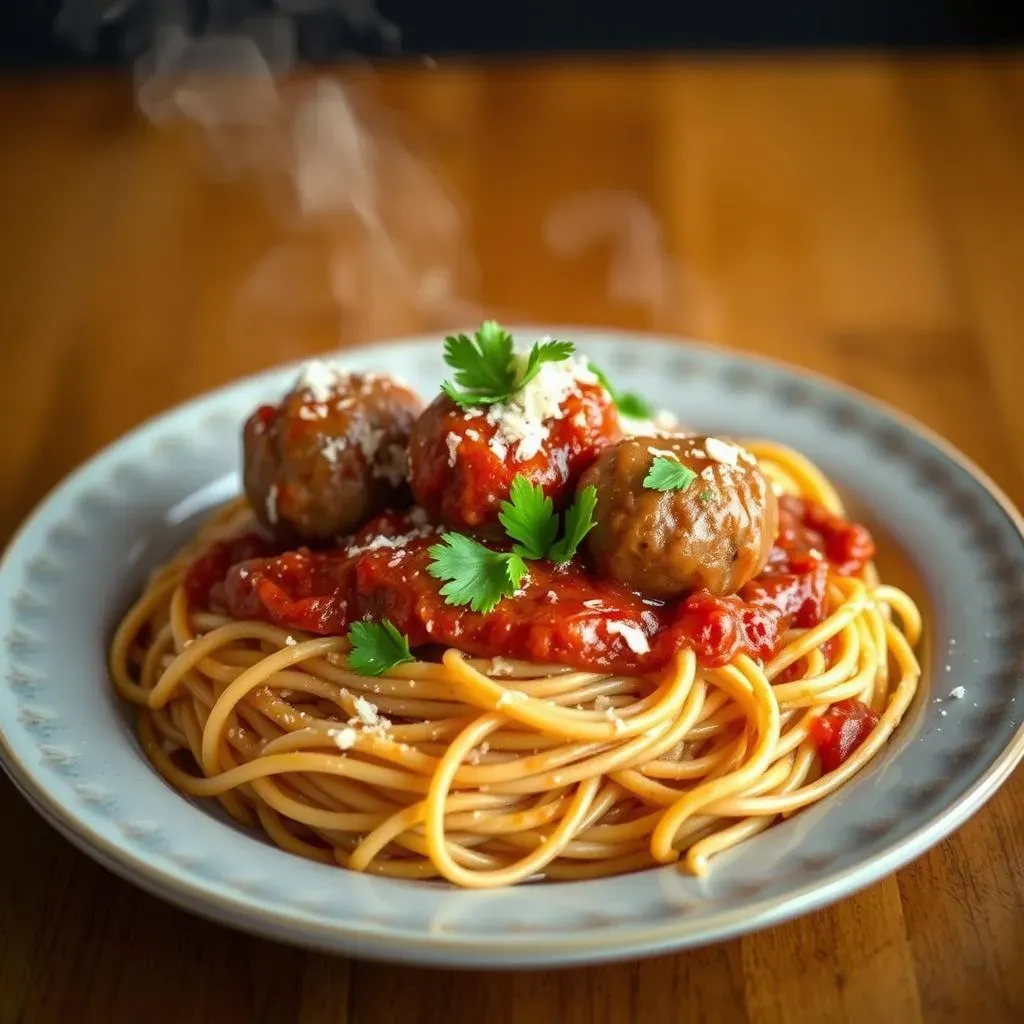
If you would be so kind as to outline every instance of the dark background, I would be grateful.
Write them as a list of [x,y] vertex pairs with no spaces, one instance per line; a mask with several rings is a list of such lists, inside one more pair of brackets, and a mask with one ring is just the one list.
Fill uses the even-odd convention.
[[[588,51],[622,51],[841,48],[933,49],[1010,47],[1024,42],[1024,4],[1019,0],[817,0],[701,0],[520,0],[511,3],[482,0],[378,0],[377,11],[400,30],[400,40],[382,28],[370,0],[0,0],[0,62],[7,67],[123,64],[148,48],[156,22],[177,21],[194,34],[215,29],[234,32],[269,16],[290,22],[301,58],[310,61],[339,60],[350,54],[369,55],[399,52],[440,56]],[[58,13],[68,3],[74,12],[63,33],[57,32]]]

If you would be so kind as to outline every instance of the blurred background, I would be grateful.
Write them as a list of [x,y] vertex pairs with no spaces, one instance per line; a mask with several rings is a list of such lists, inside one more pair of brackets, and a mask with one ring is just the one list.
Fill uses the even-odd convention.
[[[641,0],[529,0],[516,4],[489,5],[471,0],[378,0],[273,0],[78,0],[26,0],[10,5],[0,43],[4,60],[10,65],[27,66],[96,63],[118,65],[138,54],[159,22],[178,21],[194,29],[287,15],[295,25],[299,51],[306,60],[330,60],[356,53],[427,53],[435,56],[582,52],[665,51],[680,49],[741,49],[816,47],[890,47],[894,48],[1007,46],[1021,41],[1024,21],[1018,4],[979,3],[966,0],[834,0],[830,2],[735,0],[699,4]],[[382,24],[393,28],[380,34]]]

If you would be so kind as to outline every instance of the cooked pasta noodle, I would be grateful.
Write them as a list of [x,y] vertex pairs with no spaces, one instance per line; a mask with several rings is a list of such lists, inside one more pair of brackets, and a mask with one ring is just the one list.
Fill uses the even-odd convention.
[[[261,621],[238,621],[190,606],[183,583],[190,559],[214,542],[249,527],[249,509],[240,501],[214,515],[195,540],[151,580],[116,632],[110,651],[110,673],[119,694],[138,708],[138,729],[145,752],[169,783],[188,797],[217,799],[232,817],[263,832],[284,850],[322,862],[398,878],[441,877],[465,887],[507,886],[540,876],[557,880],[593,878],[679,861],[688,872],[705,874],[711,858],[837,790],[874,758],[896,728],[915,694],[920,672],[913,650],[923,628],[918,608],[905,593],[879,582],[872,566],[858,576],[829,576],[826,618],[812,629],[789,631],[767,664],[742,654],[720,668],[703,667],[691,650],[682,650],[667,669],[651,677],[594,672],[501,659],[478,659],[448,648],[438,660],[404,664],[377,678],[347,668],[347,638],[298,634]],[[880,717],[868,736],[840,766],[823,774],[811,727],[833,704],[853,698],[863,701]],[[815,500],[838,515],[843,508],[832,486],[808,460],[774,443],[745,443],[776,488]]]

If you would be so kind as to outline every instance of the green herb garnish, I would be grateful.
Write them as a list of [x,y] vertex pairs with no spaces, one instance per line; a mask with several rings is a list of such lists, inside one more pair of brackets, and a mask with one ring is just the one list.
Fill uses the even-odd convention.
[[462,406],[487,405],[505,401],[534,378],[544,363],[562,361],[572,355],[575,350],[573,343],[560,341],[537,342],[530,350],[521,371],[514,353],[512,336],[495,321],[485,321],[471,339],[465,335],[448,336],[445,341],[445,362],[454,369],[454,381],[444,381],[442,391],[453,401]]
[[558,541],[559,520],[552,503],[539,485],[531,483],[524,475],[517,475],[510,488],[510,499],[501,503],[500,521],[511,539],[517,542],[512,552],[498,552],[463,534],[451,532],[444,534],[441,541],[429,549],[431,560],[426,570],[433,576],[445,582],[440,592],[448,604],[470,606],[474,612],[490,613],[502,598],[514,595],[527,572],[526,560],[549,559],[562,565],[574,556],[580,544],[595,524],[596,488],[592,485],[583,488],[564,515],[564,535]]
[[660,456],[655,459],[643,481],[643,486],[648,489],[661,491],[684,490],[696,479],[697,474],[673,457]]
[[521,555],[514,551],[506,553],[493,551],[466,535],[450,532],[443,535],[442,541],[428,549],[432,560],[426,569],[432,576],[446,582],[440,591],[447,603],[458,605],[468,604],[472,611],[487,613],[493,610],[500,600],[515,593],[527,571],[526,565]]
[[617,391],[612,385],[606,374],[593,363],[589,361],[588,368],[597,377],[599,382],[610,395],[617,408],[622,415],[632,419],[649,419],[653,417],[654,413],[653,407],[640,396],[634,393]]
[[523,475],[517,475],[512,482],[510,490],[510,500],[502,502],[499,520],[511,539],[518,542],[514,550],[525,559],[543,559],[554,542],[558,529],[558,519],[554,512],[552,500],[546,496],[542,487],[532,483]]
[[554,561],[561,564],[569,561],[576,552],[581,542],[596,524],[593,514],[596,508],[597,494],[595,485],[587,485],[577,495],[572,505],[565,511],[564,536],[550,548],[549,557]]
[[514,550],[525,559],[549,559],[563,565],[572,558],[584,538],[596,524],[593,515],[596,506],[596,488],[590,484],[578,493],[573,503],[565,512],[563,535],[556,543],[560,524],[552,503],[539,485],[530,483],[526,477],[519,475],[513,480],[510,491],[510,501],[502,502],[499,518],[511,539],[519,542]]
[[348,654],[348,664],[352,670],[362,675],[377,676],[400,664],[413,661],[407,637],[397,629],[390,620],[385,619],[378,623],[360,621],[352,624],[347,635],[351,648]]

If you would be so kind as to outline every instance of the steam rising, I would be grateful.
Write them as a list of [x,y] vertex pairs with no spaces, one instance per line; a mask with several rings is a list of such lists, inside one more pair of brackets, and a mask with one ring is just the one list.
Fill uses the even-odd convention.
[[546,244],[563,260],[575,258],[602,243],[611,243],[607,288],[612,299],[621,303],[639,305],[649,313],[651,328],[692,332],[696,336],[715,336],[719,330],[719,312],[711,290],[680,261],[671,257],[664,243],[662,227],[650,207],[636,196],[628,192],[595,189],[581,193],[557,206],[549,214],[544,224]]
[[[133,63],[137,108],[158,128],[184,132],[196,142],[209,175],[221,181],[255,180],[263,187],[285,238],[257,262],[239,294],[229,332],[241,341],[256,322],[279,324],[281,357],[288,355],[294,333],[312,322],[345,341],[465,324],[483,313],[460,295],[473,276],[460,210],[424,157],[413,153],[372,98],[372,77],[363,74],[365,89],[344,88],[336,78],[303,67],[303,18],[329,15],[355,37],[376,34],[385,50],[397,43],[398,31],[380,16],[371,0],[274,0],[263,16],[251,16],[252,3],[211,2],[200,32],[194,3],[67,0],[59,18],[59,29],[87,48],[106,23],[142,24],[146,30],[129,38],[146,44]],[[334,327],[327,327],[332,306]]]
[[[299,334],[317,332],[316,345],[467,326],[488,316],[523,318],[507,310],[483,309],[465,297],[475,290],[477,276],[460,208],[422,153],[414,153],[373,98],[373,75],[359,74],[359,88],[307,68],[309,59],[351,57],[350,43],[371,37],[385,50],[398,46],[399,30],[381,17],[370,0],[64,0],[57,29],[86,50],[111,26],[117,26],[134,66],[136,105],[149,122],[168,132],[182,132],[196,143],[207,173],[222,182],[255,181],[262,186],[283,238],[255,262],[237,296],[227,328],[227,344],[244,345],[254,330],[273,333],[271,358],[294,357]],[[642,307],[652,326],[715,333],[715,310],[708,305],[709,293],[666,253],[661,226],[649,207],[632,193],[595,189],[572,197],[551,210],[543,225],[546,245],[563,265],[599,245],[612,245],[606,287],[613,302]]]

